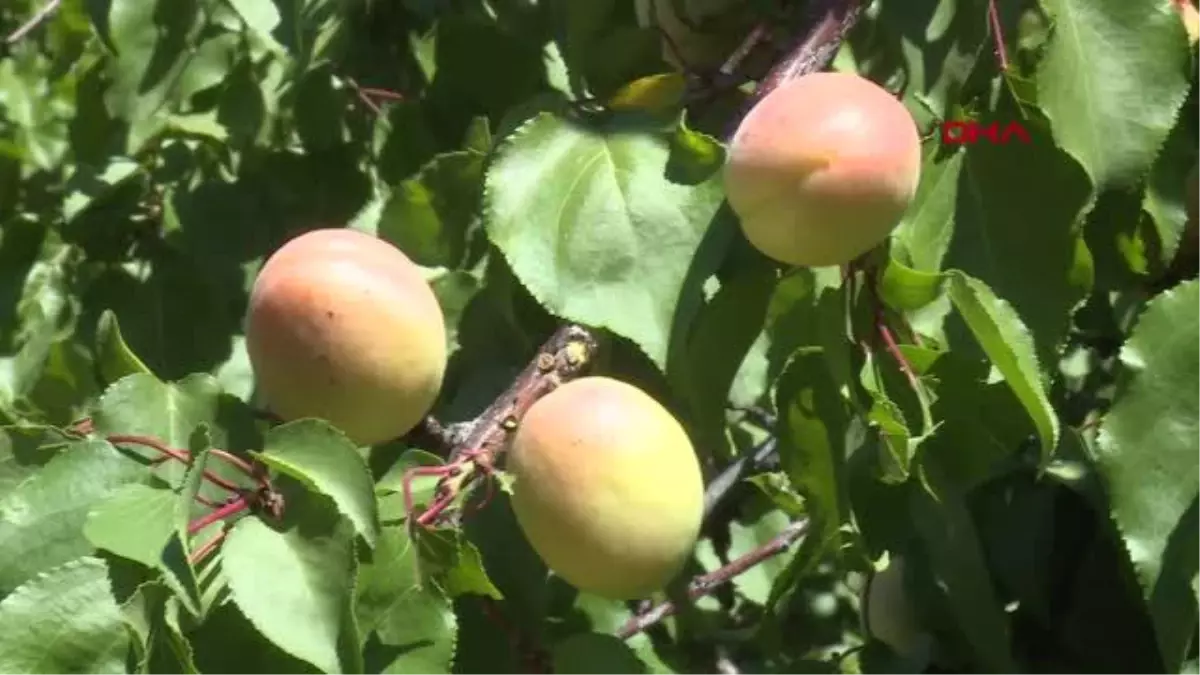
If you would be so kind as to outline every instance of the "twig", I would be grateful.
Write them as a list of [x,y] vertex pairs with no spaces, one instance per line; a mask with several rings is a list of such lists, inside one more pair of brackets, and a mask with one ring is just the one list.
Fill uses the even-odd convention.
[[811,0],[800,23],[807,28],[792,44],[786,56],[773,66],[732,122],[729,135],[735,131],[740,119],[760,101],[783,83],[801,76],[822,70],[832,61],[844,39],[863,11],[862,0]]
[[458,494],[467,489],[483,474],[490,474],[490,468],[527,411],[535,402],[561,384],[580,375],[591,364],[599,345],[591,333],[580,325],[569,324],[558,329],[543,345],[536,356],[515,380],[512,385],[491,404],[470,425],[461,441],[454,443],[449,459],[451,464],[471,463],[473,470],[482,467],[483,471],[474,470],[457,484],[450,484],[449,479],[456,477],[447,473],[434,493],[440,496],[430,508],[437,510],[433,515],[423,514],[416,519],[422,525],[432,525],[449,512],[448,507]]
[[61,4],[61,0],[50,0],[29,19],[29,20],[6,37],[6,44],[14,44],[36,28],[46,20],[58,9]]
[[[768,559],[784,552],[805,534],[809,526],[809,519],[803,518],[790,524],[771,540],[762,546],[738,558],[713,572],[695,577],[688,586],[687,597],[693,601],[710,593],[752,567]],[[621,639],[627,639],[645,630],[651,626],[676,613],[678,609],[673,602],[667,601],[657,605],[647,612],[639,614],[628,621],[615,635]]]
[[988,16],[995,46],[995,51],[1001,73],[1007,73],[1009,69],[1009,61],[1005,44],[1001,25],[995,0],[989,0],[988,5]]
[[770,438],[726,467],[706,488],[704,498],[704,518],[707,520],[724,497],[746,476],[761,469],[777,457],[778,442],[776,438]]
[[409,445],[415,446],[442,456],[447,456],[459,442],[459,433],[456,425],[444,425],[432,416],[426,416],[417,426],[406,434],[401,440]]

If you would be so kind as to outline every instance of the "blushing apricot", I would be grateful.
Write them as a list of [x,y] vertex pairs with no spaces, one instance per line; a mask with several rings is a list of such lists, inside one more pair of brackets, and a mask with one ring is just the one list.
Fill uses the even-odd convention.
[[426,414],[439,394],[447,359],[446,333],[441,307],[417,266],[396,247],[371,235],[348,229],[314,230],[288,241],[266,261],[256,280],[250,297],[246,328],[247,349],[260,394],[271,411],[288,420],[306,417],[323,418],[344,431],[354,441],[365,446],[405,434]]
[[514,478],[512,504],[518,523],[535,551],[558,576],[581,590],[613,599],[642,598],[662,588],[686,563],[694,547],[703,516],[703,477],[689,437],[676,419],[652,397],[632,385],[607,377],[588,377],[567,383],[532,405],[520,424],[508,455],[508,469]]
[[785,83],[765,97],[746,115],[730,142],[724,174],[726,196],[749,242],[769,257],[788,264],[815,266],[844,264],[883,242],[898,224],[914,198],[920,175],[921,158],[920,139],[914,120],[904,106],[886,90],[856,74],[827,72],[807,75]]

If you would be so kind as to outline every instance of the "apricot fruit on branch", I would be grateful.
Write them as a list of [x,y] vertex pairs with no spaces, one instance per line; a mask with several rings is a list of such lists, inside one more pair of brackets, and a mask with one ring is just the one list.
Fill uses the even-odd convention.
[[418,267],[398,248],[369,234],[347,229],[325,229],[308,232],[289,241],[267,259],[256,280],[250,297],[246,329],[247,349],[261,398],[272,411],[287,420],[308,417],[322,418],[345,432],[356,443],[367,445],[397,437],[411,430],[429,410],[439,393],[447,361],[446,333],[441,307]]
[[513,480],[512,506],[518,522],[530,544],[553,572],[580,590],[614,599],[640,599],[664,587],[681,569],[692,552],[702,522],[704,485],[700,467],[688,435],[678,421],[657,401],[638,388],[615,379],[593,376],[566,383],[531,406],[515,434],[507,460]]
[[919,623],[905,587],[903,558],[892,558],[888,567],[872,576],[865,589],[863,600],[867,631],[875,638],[887,645],[898,654],[911,658],[920,650],[927,638]]
[[786,82],[759,101],[744,118],[729,143],[724,176],[727,198],[749,242],[768,256],[786,264],[816,266],[845,264],[881,243],[899,223],[915,195],[920,175],[921,155],[919,134],[913,117],[895,97],[871,81],[855,74],[826,72],[808,75]]

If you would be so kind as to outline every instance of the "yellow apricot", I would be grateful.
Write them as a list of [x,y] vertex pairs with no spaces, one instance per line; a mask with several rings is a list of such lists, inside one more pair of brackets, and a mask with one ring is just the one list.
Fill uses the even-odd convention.
[[752,245],[774,260],[794,265],[819,266],[845,264],[881,243],[899,223],[915,195],[920,176],[921,154],[919,133],[911,114],[893,95],[864,77],[848,73],[822,72],[787,81],[755,105],[740,124],[729,144],[724,176],[727,201],[740,220],[742,230]]
[[532,405],[517,430],[506,462],[513,480],[512,509],[529,543],[553,572],[580,590],[614,599],[639,599],[663,588],[684,566],[693,550],[702,521],[704,488],[701,470],[688,435],[678,421],[656,400],[636,387],[612,378],[586,377],[565,384]]
[[438,397],[447,361],[446,334],[441,306],[416,265],[395,246],[368,234],[348,229],[320,229],[293,238],[269,257],[257,276],[249,301],[245,340],[259,393],[270,410],[287,420],[309,417],[321,418],[340,428],[355,442],[365,446],[403,435],[418,423]]

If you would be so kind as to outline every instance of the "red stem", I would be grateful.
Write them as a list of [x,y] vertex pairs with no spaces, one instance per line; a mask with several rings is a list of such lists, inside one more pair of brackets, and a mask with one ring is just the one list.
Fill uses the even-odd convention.
[[993,35],[996,50],[996,54],[999,64],[1000,70],[1006,73],[1009,69],[1009,62],[1003,36],[1001,25],[995,0],[989,0],[988,5],[988,15]]
[[189,523],[188,530],[188,535],[194,535],[213,523],[237,514],[249,508],[249,502],[244,495],[239,495],[237,498],[207,514],[204,515]]
[[196,549],[189,557],[189,563],[194,566],[202,561],[215,550],[226,537],[229,529],[221,529],[216,535]]
[[[169,447],[157,439],[151,437],[132,435],[113,434],[106,437],[109,442],[114,444],[123,443],[138,445],[151,448],[186,465],[191,463],[190,457],[186,452]],[[216,485],[234,492],[240,492],[242,488],[206,469],[203,473],[204,478]]]

